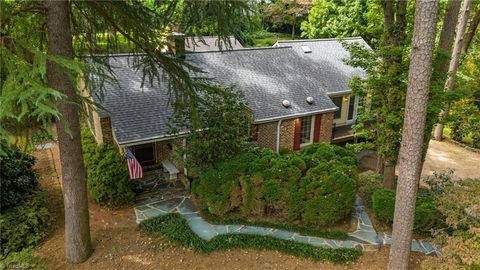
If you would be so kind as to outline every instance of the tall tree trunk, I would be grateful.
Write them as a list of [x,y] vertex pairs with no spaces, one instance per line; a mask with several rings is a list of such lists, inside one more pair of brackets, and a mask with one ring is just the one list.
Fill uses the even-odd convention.
[[456,0],[449,0],[447,4],[446,11],[443,20],[439,43],[438,47],[441,52],[449,57],[448,59],[444,59],[438,66],[438,71],[443,73],[447,73],[448,71],[455,35],[456,26],[458,22],[458,16],[462,1]]
[[[60,160],[62,169],[65,216],[65,257],[69,262],[76,263],[85,261],[90,255],[92,251],[89,226],[89,218],[85,170],[83,162],[82,149],[80,138],[80,128],[78,110],[78,101],[73,82],[64,68],[51,61],[47,64],[47,78],[50,86],[64,94],[65,98],[58,103],[58,109],[63,119],[56,124],[60,154]],[[73,60],[72,36],[70,27],[69,6],[68,1],[46,0],[47,14],[48,54]]]
[[467,33],[466,32],[463,50],[465,54],[467,54],[470,47],[472,41],[476,33],[478,26],[480,22],[480,8],[476,13],[471,22]]
[[395,187],[395,176],[396,176],[395,172],[395,168],[396,168],[395,164],[386,163],[384,164],[383,173],[383,178],[384,176],[383,184],[384,188],[390,189],[394,189]]
[[[445,91],[449,92],[453,91],[454,83],[460,60],[461,53],[462,51],[465,32],[467,27],[472,0],[465,0],[462,8],[460,20],[459,19],[453,52],[451,61],[449,66],[448,75],[445,85]],[[446,102],[442,111],[439,116],[439,122],[435,128],[434,135],[435,139],[440,141],[443,137],[443,131],[445,118],[448,116],[450,106],[450,102]]]
[[432,69],[432,62],[438,16],[439,0],[417,0],[416,4],[415,19],[409,70],[405,115],[399,159],[399,179],[396,198],[393,229],[393,240],[390,252],[389,270],[395,270],[408,269],[414,219],[416,197],[422,164],[422,151],[426,120],[427,106]]

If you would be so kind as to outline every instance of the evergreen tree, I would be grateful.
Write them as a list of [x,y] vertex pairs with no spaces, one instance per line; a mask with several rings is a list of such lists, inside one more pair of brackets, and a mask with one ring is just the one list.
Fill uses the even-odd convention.
[[[79,114],[82,103],[78,81],[81,76],[89,89],[93,89],[92,73],[97,79],[97,87],[105,79],[116,79],[104,57],[117,52],[144,53],[133,64],[143,72],[145,84],[162,78],[162,73],[170,81],[172,98],[176,110],[189,110],[192,114],[200,101],[199,92],[210,90],[209,81],[202,78],[193,78],[189,75],[200,70],[181,59],[160,51],[166,43],[167,28],[173,23],[179,23],[182,30],[188,34],[195,34],[198,29],[207,25],[229,45],[228,35],[239,31],[236,21],[248,15],[249,4],[245,1],[154,1],[149,7],[138,1],[65,1],[41,1],[1,2],[0,41],[2,76],[0,101],[2,105],[0,111],[1,134],[5,139],[13,129],[30,121],[36,124],[47,124],[50,119],[57,119],[57,129],[63,180],[65,212],[65,254],[68,261],[76,263],[86,260],[91,253],[85,173],[80,140]],[[90,56],[88,62],[81,61],[86,56]],[[97,51],[105,54],[96,55]]]

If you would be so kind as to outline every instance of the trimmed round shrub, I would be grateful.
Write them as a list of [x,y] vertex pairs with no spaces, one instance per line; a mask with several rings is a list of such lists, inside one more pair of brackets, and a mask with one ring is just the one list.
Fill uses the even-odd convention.
[[[420,190],[417,199],[416,204],[414,224],[414,230],[419,233],[423,233],[428,232],[432,229],[441,227],[444,223],[444,218],[440,212],[438,211],[433,197],[430,193]],[[378,220],[389,224],[393,223],[395,206],[395,197],[396,195],[395,191],[387,189],[380,189],[375,191],[372,198],[373,200],[373,210],[375,215]]]
[[34,157],[21,151],[15,146],[2,143],[0,146],[4,152],[4,155],[0,155],[0,203],[2,210],[2,212],[10,208],[19,204],[25,196],[27,196],[37,189],[38,182],[36,174],[33,168],[35,161]]
[[438,210],[433,196],[429,196],[425,197],[421,197],[417,198],[415,213],[414,229],[418,232],[423,233],[429,232],[433,229],[441,227],[444,225],[444,221],[445,219],[439,210]]
[[82,134],[82,141],[84,153],[84,159],[87,172],[87,185],[92,198],[98,205],[104,205],[115,208],[131,203],[135,198],[135,194],[133,191],[133,183],[130,181],[126,159],[118,151],[112,147],[107,145],[103,145],[97,146],[90,133],[87,131]]
[[367,205],[371,208],[373,208],[372,196],[374,192],[378,190],[383,188],[383,176],[380,174],[372,172],[365,172],[358,175],[358,190],[364,200],[366,205]]
[[321,144],[305,147],[300,154],[288,151],[284,154],[278,154],[268,149],[242,154],[228,161],[220,163],[214,168],[206,171],[192,182],[192,190],[202,208],[217,216],[240,215],[247,217],[256,218],[268,215],[280,221],[300,221],[315,225],[326,225],[333,224],[348,216],[353,206],[356,195],[357,174],[356,159],[353,153],[338,146]]
[[2,212],[0,216],[0,241],[2,254],[5,255],[11,252],[18,252],[25,248],[37,245],[46,235],[46,230],[50,223],[51,217],[46,206],[46,198],[44,194],[38,191],[37,191],[24,198],[23,196],[22,201],[19,205]]
[[380,189],[375,191],[372,196],[372,200],[373,210],[376,217],[379,221],[387,223],[393,223],[395,204],[395,196],[396,194],[394,190],[386,189]]
[[355,200],[356,194],[356,180],[348,175],[349,167],[339,163],[335,163],[331,165],[323,163],[314,168],[310,169],[303,181],[305,187],[307,199],[305,206],[305,211],[302,218],[308,223],[316,225],[326,225],[336,223],[347,216],[350,212]]

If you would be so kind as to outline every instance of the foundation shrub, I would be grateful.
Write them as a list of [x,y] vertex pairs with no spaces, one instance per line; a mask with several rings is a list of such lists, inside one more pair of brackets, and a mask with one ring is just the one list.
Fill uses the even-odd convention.
[[92,135],[89,130],[82,131],[82,144],[84,155],[84,161],[87,172],[87,183],[88,189],[93,200],[100,205],[105,205],[112,208],[116,208],[132,203],[135,197],[133,190],[133,184],[129,178],[127,163],[125,158],[115,149],[109,145],[97,145],[94,140]]
[[[418,233],[425,234],[430,232],[443,226],[444,222],[444,218],[440,211],[437,209],[434,198],[428,190],[420,190],[417,197],[414,224],[414,230]],[[379,221],[391,224],[393,222],[395,206],[395,198],[396,194],[395,191],[387,189],[380,189],[375,191],[372,198],[373,202],[373,210],[376,217]]]
[[330,225],[338,222],[349,214],[354,203],[356,194],[357,172],[355,155],[350,151],[334,145],[316,144],[304,148],[300,153],[290,152],[278,154],[270,150],[256,150],[236,157],[228,161],[217,164],[214,168],[208,170],[193,181],[192,191],[201,207],[216,216],[224,217],[237,215],[247,218],[260,219],[264,218],[275,219],[279,221],[302,222],[317,226]]

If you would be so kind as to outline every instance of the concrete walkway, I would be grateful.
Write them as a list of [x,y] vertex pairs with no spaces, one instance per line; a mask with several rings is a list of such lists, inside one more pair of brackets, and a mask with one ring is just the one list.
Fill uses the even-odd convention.
[[[225,234],[244,234],[267,235],[281,239],[294,241],[320,247],[336,248],[353,248],[364,251],[377,251],[381,245],[387,245],[391,244],[391,237],[385,233],[377,233],[373,227],[372,223],[367,214],[361,200],[358,196],[352,213],[352,223],[357,225],[357,229],[353,232],[349,233],[350,239],[346,240],[335,240],[303,235],[293,232],[278,229],[262,227],[239,225],[217,225],[206,222],[199,214],[198,210],[191,200],[189,196],[178,196],[171,198],[139,205],[134,208],[136,217],[137,224],[147,219],[171,213],[178,213],[186,219],[193,232],[203,239],[208,241],[218,235]],[[433,255],[437,256],[441,255],[437,248],[425,241],[412,240],[412,251],[416,251],[429,255]]]

